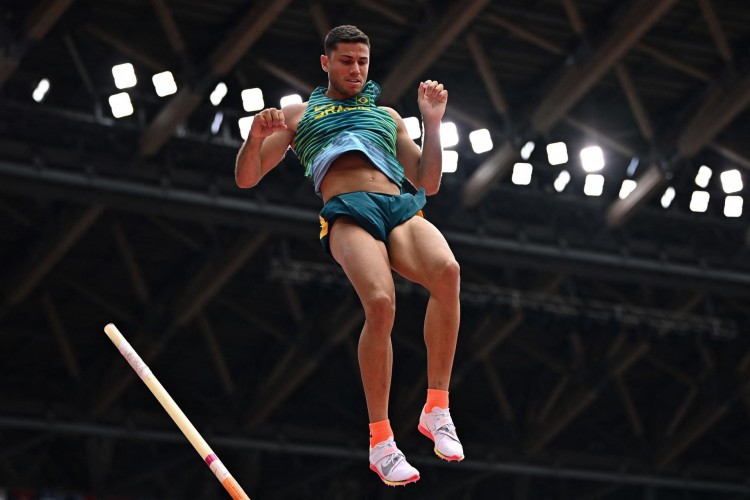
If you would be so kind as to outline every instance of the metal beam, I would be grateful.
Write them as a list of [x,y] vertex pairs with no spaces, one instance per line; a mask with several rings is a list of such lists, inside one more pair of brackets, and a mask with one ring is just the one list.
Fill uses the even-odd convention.
[[351,305],[347,301],[332,316],[340,326],[332,333],[320,347],[313,352],[299,353],[295,362],[288,364],[286,369],[277,377],[277,381],[253,397],[253,402],[248,413],[247,426],[251,429],[256,428],[292,394],[310,374],[314,372],[332,349],[346,339],[357,327],[361,327],[364,321],[364,312],[360,309],[354,312],[351,311]]
[[698,395],[698,391],[696,387],[690,387],[687,392],[682,402],[673,416],[664,435],[667,437],[673,436],[689,410]]
[[[750,74],[747,74],[728,90],[718,89],[709,96],[690,122],[685,126],[676,143],[676,156],[670,164],[675,165],[679,159],[691,157],[713,142],[711,141],[750,104]],[[637,181],[637,187],[627,198],[615,200],[608,209],[606,217],[609,227],[620,227],[643,205],[659,192],[668,179],[663,169],[653,165]]]
[[749,171],[750,171],[750,158],[747,157],[726,145],[713,141],[709,147],[725,158]]
[[639,51],[648,54],[661,63],[666,66],[681,72],[696,79],[704,82],[708,82],[711,80],[711,76],[708,72],[679,60],[670,54],[662,51],[646,43],[640,43],[634,48]]
[[639,96],[636,89],[629,72],[623,62],[616,65],[616,72],[621,85],[625,93],[634,116],[642,136],[650,142],[654,136],[653,128],[648,113]]
[[723,60],[728,63],[731,63],[733,59],[733,54],[725,33],[713,7],[710,0],[698,0],[703,15],[706,21],[718,50]]
[[548,396],[544,404],[539,412],[534,419],[537,424],[543,422],[549,415],[551,411],[555,406],[564,392],[571,380],[570,375],[566,374],[560,377]]
[[90,34],[111,46],[123,54],[130,57],[151,69],[157,72],[165,71],[168,66],[163,62],[156,59],[139,48],[135,47],[131,40],[125,40],[117,37],[109,30],[105,29],[93,24],[87,24],[86,29]]
[[745,110],[750,103],[750,73],[747,73],[730,88],[725,90],[721,89],[708,97],[701,108],[684,129],[677,142],[677,149],[682,158],[694,155],[710,144],[720,132]]
[[[426,467],[442,467],[467,471],[477,471],[539,477],[561,478],[574,480],[658,487],[721,493],[750,494],[750,486],[744,477],[738,477],[736,481],[689,479],[683,475],[676,477],[667,475],[633,474],[619,467],[615,470],[587,469],[561,466],[559,462],[544,464],[530,464],[524,461],[502,461],[478,457],[471,460],[450,463],[438,460],[433,456],[415,454],[408,459],[414,464]],[[40,432],[74,436],[91,436],[108,437],[122,440],[147,441],[152,443],[185,445],[185,436],[177,431],[166,431],[129,425],[108,425],[79,421],[62,421],[57,419],[20,417],[12,415],[0,415],[0,428],[22,431]],[[246,435],[214,435],[206,434],[206,438],[218,449],[235,450],[254,450],[291,455],[324,457],[359,461],[367,458],[367,451],[345,444],[337,445],[290,441],[286,439],[272,439],[253,438]]]
[[487,57],[477,36],[470,32],[465,38],[471,54],[474,60],[475,64],[496,112],[502,115],[507,115],[508,111],[508,106],[507,101],[499,84],[495,76],[492,72],[491,66]]
[[0,55],[0,88],[16,70],[30,45],[42,39],[68,9],[75,0],[44,0],[38,4],[25,23],[22,39],[12,46],[11,50]]
[[381,2],[373,0],[357,0],[356,4],[379,14],[401,26],[408,24],[408,18],[396,9],[393,8],[386,5]]
[[527,456],[533,456],[540,451],[561,432],[576,417],[594,402],[609,380],[621,375],[628,369],[649,350],[649,345],[645,342],[640,342],[613,359],[608,359],[606,363],[609,367],[604,378],[592,386],[578,388],[565,398],[565,405],[556,412],[552,414],[543,422],[537,424],[522,443],[522,449]]
[[202,312],[198,314],[198,321],[202,335],[210,353],[211,357],[219,376],[225,391],[229,395],[234,394],[235,385],[226,361],[224,354],[218,341],[214,330],[205,314]]
[[[612,33],[588,59],[579,64],[571,66],[546,95],[533,112],[530,121],[532,133],[546,133],[563,118],[575,105],[639,40],[672,6],[676,0],[637,0],[625,17],[614,29]],[[486,163],[476,170],[468,180],[463,192],[464,205],[471,207],[479,203],[493,185],[503,178],[517,159],[516,155],[506,154],[502,162]],[[512,145],[506,144],[503,148],[515,149]]]
[[[211,298],[213,298],[229,279],[261,248],[268,238],[268,233],[263,232],[258,234],[244,234],[225,253],[208,261],[189,283],[181,287],[182,293],[171,305],[169,323],[161,327],[162,334],[150,348],[141,357],[148,363],[156,359],[167,346],[172,337],[198,314]],[[111,405],[134,381],[136,377],[132,376],[132,370],[128,370],[128,375],[122,375],[113,383],[105,384],[99,392],[93,407],[93,413],[98,416]]]
[[320,2],[314,2],[309,6],[309,11],[317,31],[322,42],[324,41],[331,28],[327,17]]
[[126,235],[120,223],[115,223],[113,227],[114,236],[120,253],[124,260],[136,295],[141,303],[148,303],[150,299],[150,291],[130,244]]
[[66,367],[70,375],[76,380],[80,379],[81,371],[68,336],[65,330],[56,307],[48,293],[44,293],[42,297],[42,304],[50,324],[51,329],[62,355]]
[[166,0],[152,0],[155,9],[160,22],[164,29],[171,47],[175,52],[181,56],[183,56],[185,52],[185,45],[184,40],[169,8],[165,1]]
[[614,28],[612,33],[602,44],[591,57],[582,63],[571,67],[548,93],[532,114],[531,125],[535,131],[546,132],[562,118],[614,65],[623,56],[639,41],[641,37],[671,9],[676,0],[637,0],[627,14]]
[[93,96],[96,93],[89,73],[81,57],[77,47],[70,34],[66,33],[63,38],[66,46],[76,69],[88,93]]
[[303,94],[307,95],[311,94],[314,89],[314,87],[287,70],[262,58],[255,59],[255,61],[258,66],[283,82],[302,92]]
[[416,33],[408,47],[398,52],[402,55],[391,67],[391,72],[383,79],[381,100],[385,103],[394,104],[406,91],[439,57],[483,10],[489,4],[489,0],[462,0],[452,4],[434,28],[428,33],[424,34]]
[[630,157],[637,155],[637,149],[618,140],[606,135],[597,127],[588,125],[570,116],[566,116],[563,120],[564,123],[576,129],[585,134],[598,143],[622,154],[623,156]]
[[619,394],[625,408],[628,419],[634,436],[642,440],[644,436],[644,430],[642,420],[635,405],[629,390],[622,376],[617,376],[615,379],[615,383]]
[[567,16],[573,30],[579,37],[583,35],[584,29],[585,27],[578,8],[574,0],[562,0],[562,3]]
[[191,321],[218,292],[262,247],[267,242],[269,235],[266,231],[256,234],[246,234],[241,237],[222,255],[208,261],[185,288],[184,293],[176,300],[172,309],[173,313],[172,327],[182,327]]
[[[126,179],[113,179],[48,167],[40,170],[33,166],[14,163],[0,160],[0,190],[15,194],[22,190],[29,193],[74,201],[87,200],[154,216],[154,209],[172,217],[194,219],[198,213],[206,215],[206,220],[236,227],[261,229],[276,233],[297,234],[290,227],[303,229],[317,223],[317,211],[270,203],[261,203],[249,199],[169,186],[159,186]],[[741,270],[721,269],[625,255],[600,251],[521,241],[515,239],[451,230],[442,232],[453,248],[463,247],[473,250],[485,250],[560,261],[568,264],[572,263],[605,266],[632,274],[640,272],[642,276],[677,277],[686,278],[693,282],[706,283],[711,282],[745,287],[750,285],[750,274]],[[156,205],[145,201],[160,201]],[[241,214],[253,217],[237,217]]]
[[731,406],[729,403],[719,403],[707,408],[695,415],[683,426],[683,431],[669,439],[657,452],[655,458],[655,462],[656,466],[661,468],[666,466],[672,462],[678,456],[703,435],[729,411]]
[[511,21],[493,13],[483,16],[485,20],[508,31],[513,35],[534,45],[552,54],[561,55],[565,53],[564,49],[556,44]]
[[462,201],[465,206],[470,207],[477,205],[494,185],[508,175],[511,171],[513,164],[517,161],[521,159],[520,150],[507,141],[488,158],[481,163],[464,185],[462,192]]
[[284,10],[291,0],[280,0],[272,2],[264,2],[251,9],[235,26],[229,34],[210,55],[207,62],[210,72],[196,88],[187,87],[182,90],[164,106],[141,136],[139,143],[139,152],[145,156],[150,156],[157,152],[168,139],[176,127],[191,115],[198,107],[203,100],[204,94],[216,79],[228,73]]
[[93,290],[67,275],[57,272],[57,277],[61,278],[62,282],[66,286],[73,290],[108,314],[115,320],[133,323],[137,323],[136,314],[123,308],[121,304],[116,304],[103,297],[100,290]]
[[636,187],[625,199],[618,199],[613,202],[607,210],[606,215],[606,221],[609,227],[614,228],[620,227],[635,214],[637,210],[665,187],[669,179],[667,175],[659,166],[651,164],[648,168],[645,173],[638,178]]
[[23,263],[16,266],[20,271],[9,283],[5,306],[11,307],[23,301],[29,294],[49,272],[67,253],[97,220],[103,212],[103,207],[99,205],[94,205],[83,209],[72,209],[62,215],[59,219],[41,239],[38,244],[37,250],[29,253],[29,258]]
[[485,358],[482,362],[482,368],[494,395],[502,416],[507,423],[512,424],[516,421],[515,413],[508,397],[507,393],[497,372],[489,360]]

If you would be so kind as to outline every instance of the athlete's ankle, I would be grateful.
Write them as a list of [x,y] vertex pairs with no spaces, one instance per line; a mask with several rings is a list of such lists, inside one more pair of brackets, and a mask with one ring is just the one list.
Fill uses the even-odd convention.
[[379,443],[385,441],[393,436],[393,432],[391,428],[389,419],[385,419],[377,422],[369,423],[370,435],[370,447],[373,448]]
[[431,412],[434,407],[442,408],[445,409],[449,408],[449,391],[445,390],[433,389],[428,388],[427,393],[427,398],[424,410],[427,413]]

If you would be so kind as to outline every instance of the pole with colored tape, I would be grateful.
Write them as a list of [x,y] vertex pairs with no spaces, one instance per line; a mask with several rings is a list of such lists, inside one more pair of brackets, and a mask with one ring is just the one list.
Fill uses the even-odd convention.
[[250,500],[248,496],[211,449],[182,411],[153,374],[150,369],[115,326],[110,323],[103,328],[105,332],[138,375],[167,412],[206,463],[234,500]]

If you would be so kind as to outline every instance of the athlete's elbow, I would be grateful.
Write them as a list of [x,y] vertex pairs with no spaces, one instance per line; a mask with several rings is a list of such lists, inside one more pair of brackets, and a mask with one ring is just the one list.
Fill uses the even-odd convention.
[[259,183],[259,179],[257,180],[252,180],[236,177],[236,184],[239,188],[246,189],[255,187]]
[[440,186],[440,182],[439,180],[435,182],[433,182],[423,183],[422,188],[424,189],[425,193],[427,196],[431,196],[437,194],[439,190]]
[[245,189],[255,187],[258,183],[260,179],[253,179],[245,175],[241,175],[239,172],[235,174],[235,179],[236,185],[240,188]]

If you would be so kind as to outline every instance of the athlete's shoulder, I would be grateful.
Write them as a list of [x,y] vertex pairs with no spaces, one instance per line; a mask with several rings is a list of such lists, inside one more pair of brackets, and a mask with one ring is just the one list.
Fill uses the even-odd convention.
[[295,130],[307,108],[308,102],[300,103],[289,104],[283,107],[282,111],[284,115],[285,124],[289,127]]
[[398,123],[402,120],[402,118],[399,113],[392,108],[387,106],[378,106],[378,108],[387,111],[392,118]]

